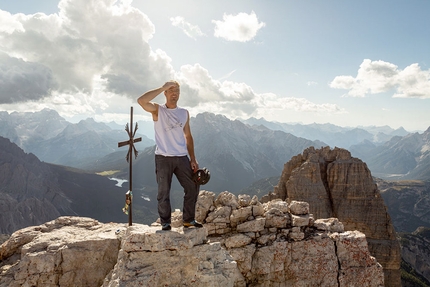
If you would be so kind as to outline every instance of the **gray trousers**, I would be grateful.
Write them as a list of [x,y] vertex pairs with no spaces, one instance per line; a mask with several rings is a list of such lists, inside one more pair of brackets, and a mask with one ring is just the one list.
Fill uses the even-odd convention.
[[156,178],[158,185],[158,194],[157,198],[158,202],[158,212],[160,217],[161,223],[171,223],[171,215],[170,192],[173,173],[175,175],[181,185],[184,189],[183,212],[183,222],[191,222],[195,216],[195,208],[199,190],[199,186],[192,180],[193,172],[191,168],[189,159],[187,156],[173,157],[167,157],[160,155],[155,155]]

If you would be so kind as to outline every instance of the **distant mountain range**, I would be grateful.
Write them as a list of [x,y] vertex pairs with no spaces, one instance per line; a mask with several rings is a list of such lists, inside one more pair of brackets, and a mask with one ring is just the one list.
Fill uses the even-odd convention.
[[120,209],[124,206],[126,189],[115,186],[116,182],[105,177],[75,169],[41,162],[35,155],[26,153],[8,139],[0,137],[0,234],[9,234],[19,229],[32,225],[38,225],[54,219],[61,215],[75,215],[92,217],[104,222],[127,222],[127,218]]
[[[128,136],[124,129],[124,125],[121,129],[113,129],[106,124],[96,122],[90,118],[75,124],[68,122],[55,111],[47,109],[33,113],[15,113],[0,112],[0,136],[8,138],[22,148],[25,152],[35,154],[40,160],[51,163],[90,170],[95,166],[98,160],[107,155],[119,151],[117,142],[128,140]],[[142,137],[142,141],[135,144],[139,150],[154,145],[154,141],[137,131],[136,137]]]
[[[285,163],[293,156],[301,152],[309,146],[325,147],[325,143],[318,141],[311,141],[303,138],[299,138],[287,133],[279,131],[274,131],[264,127],[252,127],[237,120],[233,121],[223,116],[210,113],[202,113],[191,119],[192,130],[194,139],[196,156],[201,167],[207,167],[211,173],[211,181],[201,188],[217,192],[228,191],[236,193],[256,180],[267,177],[279,175]],[[135,170],[140,174],[133,179],[135,184],[143,186],[156,186],[154,172],[154,148],[146,150],[140,154],[135,163]],[[122,175],[126,175],[129,169],[124,169]]]
[[386,179],[407,179],[430,180],[430,128],[422,133],[410,133],[403,128],[393,129],[388,126],[382,126],[378,127],[374,126],[350,128],[346,127],[341,127],[330,124],[311,124],[307,125],[270,122],[263,119],[250,118],[244,122],[254,126],[264,126],[273,130],[281,130],[306,139],[323,141],[332,147],[342,147],[348,149],[354,157],[360,158],[366,163],[374,176],[380,177]]
[[[229,188],[236,190],[244,188],[249,181],[278,175],[284,163],[293,155],[300,153],[307,144],[319,146],[326,145],[346,148],[351,151],[352,155],[365,161],[374,175],[387,179],[394,178],[426,180],[430,178],[428,171],[430,167],[428,131],[422,133],[409,133],[402,128],[394,129],[388,126],[373,126],[352,128],[326,124],[291,124],[267,121],[263,119],[252,118],[242,121],[232,121],[223,116],[209,113],[204,113],[190,119],[200,165],[211,165],[214,172],[222,179],[223,183],[210,182],[210,188],[217,190]],[[0,112],[0,136],[8,138],[26,151],[35,154],[41,161],[83,169],[90,171],[119,170],[126,168],[125,158],[126,148],[118,149],[117,142],[126,140],[127,136],[122,125],[112,122],[106,124],[96,122],[90,118],[75,124],[68,122],[53,110],[46,109],[33,113],[15,113]],[[140,121],[137,135],[142,137],[142,142],[135,144],[139,151],[154,146],[153,123]],[[238,183],[232,176],[241,171],[240,175],[244,183]],[[242,167],[237,170],[236,165]]]
[[351,146],[350,150],[352,154],[366,162],[373,175],[379,177],[386,179],[407,179],[430,180],[430,128],[422,133],[412,133],[405,136],[396,136],[379,146],[369,142],[365,142]]
[[410,133],[403,128],[393,129],[388,126],[383,126],[353,127],[342,127],[327,123],[325,124],[319,124],[315,123],[306,125],[300,124],[294,124],[274,122],[267,121],[263,118],[258,119],[254,118],[249,119],[242,121],[250,125],[263,126],[273,130],[278,130],[311,140],[320,140],[332,147],[339,147],[349,149],[351,145],[359,144],[364,141],[368,141],[378,145],[389,140],[394,136],[404,136]]
[[[408,133],[402,129],[394,130],[388,127],[374,127],[350,129],[327,124],[323,125],[294,125],[294,134],[281,130],[292,126],[252,119],[246,123],[210,113],[203,113],[191,118],[191,123],[195,144],[195,150],[200,166],[209,168],[212,176],[208,184],[200,187],[217,193],[227,190],[236,194],[245,193],[263,196],[264,184],[269,184],[271,192],[286,162],[310,146],[318,148],[330,144],[324,141],[300,137],[296,134],[314,133],[329,141],[338,141],[335,145],[352,144],[350,148],[352,155],[366,162],[374,176],[400,174],[404,178],[430,180],[429,136],[430,130],[421,133]],[[99,220],[109,220],[108,210],[98,210],[107,206],[114,211],[114,217],[119,220],[126,220],[120,211],[128,185],[126,182],[122,188],[115,187],[112,180],[94,174],[102,172],[121,179],[128,179],[128,165],[125,159],[127,148],[117,148],[118,142],[128,139],[123,127],[113,122],[108,124],[98,123],[91,118],[75,124],[69,123],[52,110],[43,110],[36,113],[12,113],[0,112],[0,136],[8,137],[28,154],[18,156],[22,161],[21,165],[32,171],[33,177],[29,177],[27,173],[3,173],[0,179],[3,183],[2,192],[4,206],[20,204],[27,196],[33,193],[17,188],[17,183],[39,178],[47,180],[28,184],[48,196],[29,197],[52,203],[50,192],[55,194],[55,204],[51,203],[55,208],[49,215],[71,213],[84,214],[97,214]],[[157,218],[156,203],[157,186],[155,180],[154,153],[154,142],[143,134],[137,134],[143,138],[143,142],[136,145],[140,154],[133,162],[133,191],[135,200],[139,203],[134,214],[136,222],[150,223]],[[183,191],[178,182],[174,179],[172,195],[172,204],[174,208],[182,208]],[[152,128],[148,123],[140,123],[138,132]],[[377,142],[383,135],[391,138],[385,142]],[[11,179],[2,178],[13,176],[15,184],[6,183]],[[254,190],[247,188],[254,183],[258,186]],[[11,166],[5,165],[4,170],[10,170]],[[30,162],[37,166],[29,166]]]

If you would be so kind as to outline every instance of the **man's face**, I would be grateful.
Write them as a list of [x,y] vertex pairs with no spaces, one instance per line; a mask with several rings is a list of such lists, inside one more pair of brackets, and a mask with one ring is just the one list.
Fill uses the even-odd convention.
[[180,93],[180,89],[179,86],[173,86],[166,90],[165,93],[166,99],[168,102],[173,101],[177,102],[179,98]]

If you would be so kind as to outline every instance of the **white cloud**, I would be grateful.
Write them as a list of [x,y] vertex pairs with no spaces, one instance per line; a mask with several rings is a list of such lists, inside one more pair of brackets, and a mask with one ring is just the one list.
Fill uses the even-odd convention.
[[42,64],[36,63],[26,62],[20,59],[10,57],[6,54],[0,52],[0,104],[19,102],[23,102],[29,100],[36,100],[45,97],[57,85],[50,69]]
[[223,80],[223,81],[213,79],[207,70],[198,64],[182,66],[180,72],[175,76],[181,85],[181,105],[190,107],[193,115],[199,112],[208,111],[215,113],[221,113],[231,118],[268,115],[275,111],[292,111],[318,113],[319,114],[345,113],[345,110],[334,104],[317,104],[303,98],[285,97],[280,97],[276,94],[270,93],[256,94],[248,84]]
[[[23,101],[50,96],[55,92],[60,94],[84,93],[91,96],[94,86],[93,78],[101,77],[107,81],[105,87],[107,91],[129,96],[134,98],[146,90],[173,76],[173,69],[170,64],[171,60],[163,51],[153,51],[148,43],[155,31],[154,26],[147,16],[137,9],[130,6],[131,1],[95,0],[62,0],[58,6],[60,10],[58,14],[47,15],[40,13],[31,15],[17,14],[2,18],[2,26],[8,29],[0,29],[0,50],[6,53],[9,61],[16,64],[1,68],[6,75],[17,74],[16,69],[21,73],[21,83],[26,83],[23,78],[31,76],[29,70],[43,69],[43,74],[39,74],[39,78],[43,77],[51,80],[45,80],[45,85],[33,91],[34,83],[27,82],[23,87],[24,92],[11,94],[9,90],[0,90],[2,103],[6,97],[13,101]],[[6,87],[12,87],[16,84],[17,78],[5,77]]]
[[[39,13],[31,15],[14,14],[1,19],[4,29],[0,29],[0,81],[0,107],[5,110],[32,111],[48,108],[56,110],[64,117],[90,117],[109,118],[109,115],[118,115],[122,111],[128,114],[130,105],[137,106],[136,99],[144,92],[162,85],[166,80],[177,79],[181,85],[181,106],[188,107],[192,115],[205,111],[223,114],[231,118],[244,117],[269,114],[274,111],[291,110],[318,113],[333,113],[344,112],[338,106],[330,104],[316,104],[305,99],[285,98],[272,94],[258,94],[247,84],[225,80],[235,71],[219,79],[213,79],[208,70],[198,64],[182,66],[179,71],[174,71],[170,58],[163,50],[153,50],[148,43],[155,33],[154,25],[141,11],[130,6],[131,1],[99,0],[62,0],[59,5],[59,13],[50,15]],[[236,41],[247,41],[253,38],[262,26],[253,12],[249,14],[241,13],[236,16],[225,16],[224,21],[216,25],[221,28],[229,27],[237,31],[229,35]],[[160,96],[154,99],[158,102],[164,102],[164,96]],[[136,117],[146,113],[136,111]],[[180,23],[187,23],[179,19],[175,19]]]
[[215,20],[211,21],[215,24],[214,36],[217,37],[223,38],[229,41],[233,41],[246,42],[252,40],[260,29],[265,26],[265,22],[259,22],[257,17],[254,11],[252,11],[251,14],[244,13],[240,13],[236,15],[230,15],[224,14],[222,21]]
[[[23,31],[23,28],[21,23],[16,19],[17,17],[12,16],[10,13],[6,11],[0,10],[0,32],[11,33],[14,31]],[[1,37],[0,35],[0,39],[2,39]]]
[[189,37],[195,39],[198,37],[202,36],[206,36],[200,29],[197,25],[193,25],[188,22],[186,22],[184,18],[180,16],[175,16],[177,17],[171,17],[170,20],[173,26],[178,27]]
[[307,84],[309,86],[313,86],[319,84],[316,82],[312,81],[308,81]]
[[400,69],[394,64],[382,61],[372,61],[366,58],[360,66],[356,77],[350,76],[338,76],[330,83],[330,87],[338,89],[344,89],[349,90],[347,96],[358,97],[364,97],[368,94],[375,94],[387,92],[395,90],[393,97],[414,98],[422,98],[420,99],[430,98],[430,70],[422,71],[418,64],[412,64],[404,69]]
[[280,110],[288,110],[300,112],[325,113],[347,113],[344,109],[334,104],[327,104],[329,103],[321,104],[317,104],[303,98],[287,97],[279,97],[271,93],[264,94],[258,95],[258,104],[259,110],[271,111]]
[[398,79],[398,84],[397,93],[393,95],[393,97],[410,98],[419,98],[423,99],[430,98],[430,70],[424,71],[416,63],[407,67],[403,70],[399,72]]

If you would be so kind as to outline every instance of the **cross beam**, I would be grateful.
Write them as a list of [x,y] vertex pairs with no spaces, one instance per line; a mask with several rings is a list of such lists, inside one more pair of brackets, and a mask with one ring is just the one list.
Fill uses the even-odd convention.
[[129,218],[128,219],[128,223],[130,227],[132,224],[132,153],[134,153],[136,159],[138,155],[138,152],[133,143],[139,142],[143,139],[141,137],[134,139],[138,126],[137,121],[133,131],[133,107],[131,107],[130,116],[130,129],[128,123],[126,124],[125,129],[129,136],[129,140],[118,143],[118,147],[122,147],[128,145],[129,147],[126,157],[126,159],[129,164],[129,190],[126,194],[126,205],[129,208],[128,213]]

